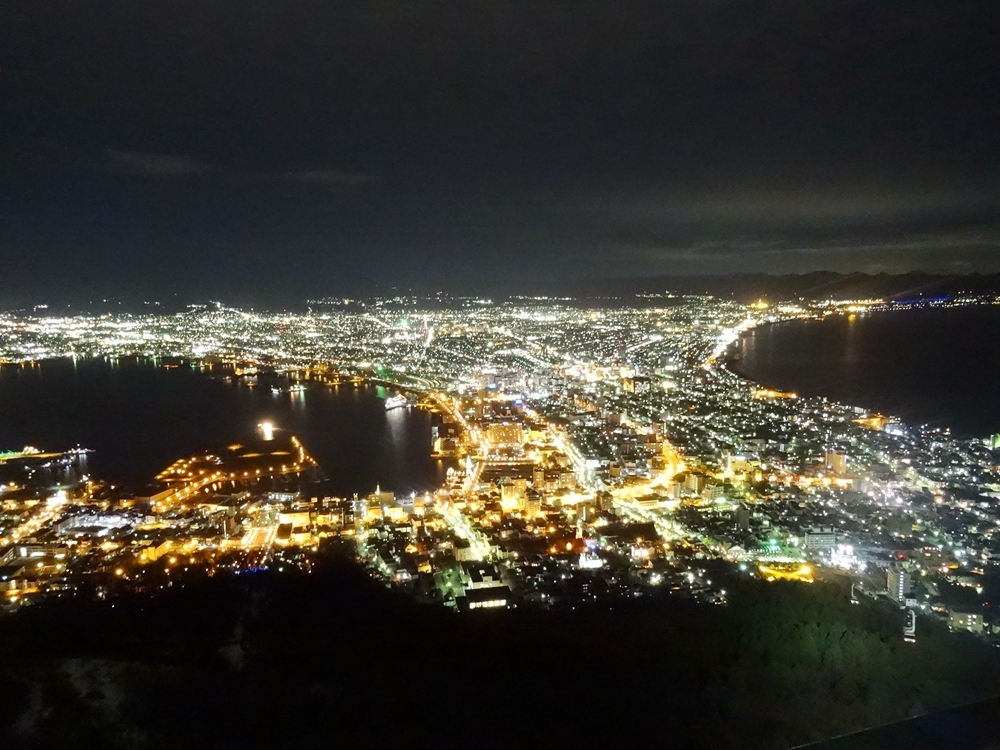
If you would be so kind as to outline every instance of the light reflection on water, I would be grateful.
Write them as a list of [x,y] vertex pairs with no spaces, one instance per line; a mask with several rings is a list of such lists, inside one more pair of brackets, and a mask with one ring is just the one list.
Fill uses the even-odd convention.
[[871,313],[852,320],[839,315],[820,321],[798,321],[757,328],[740,340],[735,368],[765,386],[810,395],[817,395],[903,417],[907,422],[950,428],[964,434],[986,436],[1000,430],[1000,306]]
[[[178,457],[244,440],[265,420],[298,436],[320,464],[329,482],[317,490],[343,496],[371,491],[377,485],[399,492],[422,491],[439,487],[448,465],[430,457],[430,415],[415,409],[397,409],[387,413],[378,389],[343,385],[335,388],[309,383],[304,391],[273,393],[268,381],[253,387],[224,378],[218,369],[209,374],[196,372],[187,367],[169,369],[123,360],[117,366],[105,361],[66,359],[23,368],[14,366],[0,368],[0,449],[20,448],[29,443],[47,449],[66,449],[78,444],[95,450],[88,462],[95,477],[141,486]],[[291,384],[282,378],[273,384],[286,390]]]

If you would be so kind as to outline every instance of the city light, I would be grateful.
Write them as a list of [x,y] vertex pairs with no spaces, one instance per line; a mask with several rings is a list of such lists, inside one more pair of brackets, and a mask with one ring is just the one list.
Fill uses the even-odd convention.
[[[746,305],[708,297],[684,297],[664,307],[624,306],[595,310],[542,300],[501,306],[485,300],[412,314],[388,313],[415,300],[373,300],[350,312],[320,304],[308,313],[269,314],[212,306],[184,315],[39,317],[0,315],[0,358],[17,363],[67,355],[111,358],[139,353],[155,366],[195,368],[243,387],[302,399],[308,384],[331,386],[330,394],[375,387],[394,430],[402,429],[411,408],[431,414],[430,454],[446,468],[441,486],[422,493],[365,489],[352,498],[306,497],[302,480],[321,469],[300,438],[264,419],[246,445],[237,434],[216,450],[179,458],[154,477],[160,489],[113,511],[91,493],[98,484],[40,488],[42,502],[14,500],[36,464],[70,465],[86,453],[46,453],[47,446],[0,454],[7,523],[0,528],[0,542],[32,572],[32,586],[15,588],[20,604],[60,589],[62,565],[84,565],[89,574],[109,573],[119,586],[143,588],[155,569],[176,581],[198,569],[206,574],[311,571],[323,540],[344,539],[373,575],[407,591],[425,574],[434,600],[463,610],[532,606],[681,595],[711,604],[728,605],[732,578],[808,584],[839,575],[886,596],[877,579],[888,558],[919,573],[921,587],[942,579],[976,593],[990,558],[986,546],[1000,527],[993,503],[975,500],[1000,484],[990,441],[961,438],[856,407],[754,384],[729,369],[745,335],[768,323],[882,309],[891,304],[875,300]],[[705,574],[709,562],[731,566],[727,575]],[[90,543],[100,544],[101,559],[83,556]]]

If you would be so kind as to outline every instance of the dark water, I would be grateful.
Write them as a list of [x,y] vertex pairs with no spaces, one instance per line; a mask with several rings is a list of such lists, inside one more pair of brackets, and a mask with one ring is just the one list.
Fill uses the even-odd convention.
[[87,462],[92,476],[137,487],[145,486],[162,469],[179,457],[241,441],[266,419],[298,436],[319,463],[328,480],[321,489],[341,496],[372,491],[376,484],[398,492],[419,491],[440,486],[446,466],[430,458],[431,424],[428,414],[404,408],[386,412],[376,388],[309,386],[306,392],[273,395],[269,384],[253,388],[186,367],[169,370],[138,362],[115,364],[92,360],[77,363],[59,360],[32,367],[0,367],[0,450],[19,449],[28,443],[41,449],[62,450],[79,445],[96,450]]
[[845,315],[818,321],[796,321],[758,328],[744,336],[735,349],[740,356],[734,368],[752,379],[770,387],[821,396],[899,416],[909,423],[948,427],[963,435],[985,436],[1000,431],[1000,306],[888,312],[859,315],[852,321]]

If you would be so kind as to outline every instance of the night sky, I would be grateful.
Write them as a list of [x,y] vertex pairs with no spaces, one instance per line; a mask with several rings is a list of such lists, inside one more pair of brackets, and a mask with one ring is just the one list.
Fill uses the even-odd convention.
[[0,13],[0,306],[121,296],[134,299],[205,298],[260,305],[329,294],[359,294],[397,286],[462,292],[555,289],[582,280],[660,275],[829,270],[971,272],[1000,271],[1000,4],[983,0],[879,2],[656,0],[652,2],[340,1],[66,2],[7,0]]

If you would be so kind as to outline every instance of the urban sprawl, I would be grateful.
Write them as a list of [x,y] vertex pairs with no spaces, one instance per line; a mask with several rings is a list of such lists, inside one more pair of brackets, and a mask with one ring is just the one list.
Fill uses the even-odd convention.
[[[0,600],[7,612],[39,599],[85,593],[103,598],[161,590],[205,576],[309,571],[327,550],[348,551],[379,578],[421,600],[465,610],[519,607],[573,609],[647,597],[674,597],[726,605],[726,574],[810,583],[822,579],[850,581],[852,597],[886,598],[906,612],[903,636],[913,641],[920,617],[935,618],[990,639],[999,626],[982,602],[982,582],[1000,554],[1000,440],[983,436],[965,439],[848,405],[764,388],[734,373],[731,347],[754,326],[799,318],[862,314],[898,306],[875,300],[745,305],[709,297],[661,294],[599,306],[572,299],[397,298],[313,301],[309,313],[262,313],[209,304],[171,315],[0,315],[0,361],[19,368],[47,358],[142,357],[167,367],[181,361],[246,387],[269,388],[301,398],[312,388],[383,387],[387,409],[423,408],[432,414],[433,454],[451,465],[444,485],[428,493],[399,495],[374,487],[345,498],[317,496],[309,490],[317,467],[305,444],[263,423],[253,443],[222,446],[214,453],[179,458],[157,476],[157,492],[132,496],[87,473],[86,450],[40,445],[0,454]],[[983,300],[934,300],[926,305],[972,304]]]

